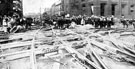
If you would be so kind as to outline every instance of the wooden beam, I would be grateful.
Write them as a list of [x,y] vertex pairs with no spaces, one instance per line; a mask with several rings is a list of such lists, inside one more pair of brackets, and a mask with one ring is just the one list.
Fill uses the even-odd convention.
[[35,32],[32,42],[31,46],[30,57],[30,61],[32,68],[33,69],[37,69],[37,64],[35,51],[35,44],[36,36],[38,33],[42,28],[41,28]]
[[7,39],[9,39],[9,36],[0,36],[0,40]]
[[84,56],[72,48],[67,46],[64,48],[70,53],[74,53],[78,56],[75,58],[78,58],[82,60],[82,61],[86,61],[87,62],[95,68],[98,69],[103,69],[98,66],[94,64],[94,63],[89,60]]
[[[73,56],[76,58],[78,58],[82,60],[82,61],[86,61],[87,62],[92,66],[97,69],[102,69],[100,67],[96,65],[85,57],[75,50],[76,49],[71,48],[70,44],[65,43],[62,39],[56,36],[57,39],[61,41],[64,46],[63,47],[70,53],[74,53],[78,56],[77,57]],[[55,32],[52,27],[52,32],[55,33]],[[68,45],[69,45],[69,46],[68,47]]]
[[35,45],[34,41],[35,43],[35,37],[34,37],[32,42],[30,54],[30,64],[31,62],[32,69],[37,69],[36,63],[36,59],[35,50],[34,52],[35,48],[34,45],[35,47],[34,43]]
[[[129,53],[118,49],[105,44],[98,42],[94,40],[92,40],[91,43],[97,46],[106,50],[109,49],[107,50],[109,50],[113,52],[120,53],[124,54],[133,58],[135,58],[135,56]],[[107,49],[106,49],[106,48],[107,48]]]
[[[30,51],[31,50],[26,50],[24,51],[20,51],[11,53],[3,54],[0,55],[0,58],[5,58],[4,61],[9,61],[18,59],[22,58],[29,57]],[[63,49],[64,48],[59,48],[59,46],[55,46],[53,47],[46,48],[40,49],[36,49],[35,52],[36,55],[41,54],[47,54],[55,52],[58,52],[59,49]],[[81,48],[83,48],[82,46]],[[79,47],[78,49],[80,49]],[[2,62],[1,60],[0,62]],[[29,53],[29,54],[28,55],[28,53]],[[15,56],[15,57],[14,58],[14,56]],[[9,58],[8,59],[8,57],[9,57]],[[11,57],[13,58],[10,58]]]
[[[32,42],[30,41],[28,41],[26,42],[14,43],[15,44],[10,43],[12,44],[4,44],[0,46],[0,49],[8,49],[20,47],[30,46]],[[42,44],[42,42],[35,42],[35,44]]]
[[8,56],[16,55],[24,53],[30,52],[30,50],[24,50],[26,51],[21,51],[12,53],[4,54],[0,55],[0,58]]
[[[128,52],[135,55],[135,51],[129,48],[125,45],[123,41],[117,40],[116,38],[109,36],[112,38],[107,40],[111,41],[113,44],[117,45],[115,46],[124,51],[127,51]],[[131,45],[130,43],[126,42],[125,41],[126,44]],[[132,52],[133,53],[131,53],[131,52]]]
[[11,39],[0,41],[0,44],[4,44],[9,43],[16,41],[21,41],[22,39],[23,38],[19,38],[15,39]]
[[94,55],[94,59],[95,57],[101,66],[102,67],[104,68],[102,69],[109,69],[99,56],[97,54],[94,49],[93,49],[91,44],[89,43],[91,43],[90,40],[87,39],[88,42],[88,46],[87,47],[91,50],[93,55]]
[[[23,58],[30,57],[30,54],[31,50],[28,50],[24,51],[17,52],[6,54],[0,55],[1,60],[0,61],[0,62],[7,61],[11,61]],[[46,53],[40,49],[39,50],[35,50],[35,55],[42,54]],[[45,54],[49,54],[51,53],[47,53]]]

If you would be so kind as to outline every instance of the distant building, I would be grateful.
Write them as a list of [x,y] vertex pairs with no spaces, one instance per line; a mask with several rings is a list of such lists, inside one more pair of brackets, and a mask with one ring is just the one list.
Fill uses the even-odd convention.
[[0,14],[1,16],[8,15],[6,16],[11,16],[15,14],[21,16],[22,18],[23,15],[22,10],[23,12],[22,4],[22,0],[0,0]]
[[113,15],[117,17],[121,17],[123,15],[128,18],[135,18],[135,0],[61,0],[62,11],[66,12],[64,13],[69,13],[71,15],[85,15],[83,14],[87,15],[91,15],[95,14],[93,15],[104,16],[109,16]]
[[62,11],[61,10],[62,4],[61,6],[61,1],[59,0],[59,1],[53,4],[50,10],[52,16],[53,15],[60,15]]
[[51,10],[50,8],[44,8],[44,11],[42,12],[45,12],[49,15],[51,15],[50,9]]

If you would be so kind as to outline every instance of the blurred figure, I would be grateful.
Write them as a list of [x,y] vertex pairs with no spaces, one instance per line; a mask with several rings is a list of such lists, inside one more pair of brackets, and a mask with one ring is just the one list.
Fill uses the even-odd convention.
[[3,25],[2,29],[5,31],[3,32],[9,32],[7,31],[8,23],[8,17],[5,15],[3,19],[3,23],[2,21]]
[[85,25],[85,18],[83,16],[81,20],[81,25]]

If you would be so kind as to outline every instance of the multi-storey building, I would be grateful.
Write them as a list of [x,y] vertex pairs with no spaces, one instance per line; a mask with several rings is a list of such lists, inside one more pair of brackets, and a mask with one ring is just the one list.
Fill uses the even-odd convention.
[[22,0],[0,0],[0,14],[1,16],[8,15],[6,16],[11,16],[15,14],[21,16],[21,18],[23,14],[22,11],[23,11],[22,4]]
[[109,16],[113,15],[117,17],[121,17],[123,15],[128,18],[135,18],[135,9],[134,11],[135,7],[135,0],[63,0],[61,1],[62,3],[62,11],[65,11],[63,12],[68,13],[72,15],[85,15],[83,14],[88,15],[92,15],[105,16]]

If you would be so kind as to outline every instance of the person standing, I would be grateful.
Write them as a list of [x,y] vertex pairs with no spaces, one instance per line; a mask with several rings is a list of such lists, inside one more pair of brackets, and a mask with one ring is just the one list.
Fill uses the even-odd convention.
[[85,25],[85,21],[84,17],[82,17],[81,24],[81,25]]
[[7,32],[8,23],[7,25],[8,21],[8,18],[5,14],[3,21],[3,28],[2,28],[4,32]]
[[0,16],[0,28],[2,25],[2,20],[3,20],[2,16]]

